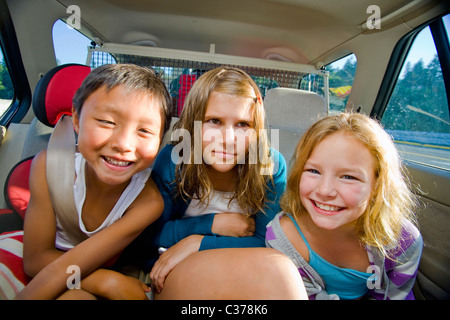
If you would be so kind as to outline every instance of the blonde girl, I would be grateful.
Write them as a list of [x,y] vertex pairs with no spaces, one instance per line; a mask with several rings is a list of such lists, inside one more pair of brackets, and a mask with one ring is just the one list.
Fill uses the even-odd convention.
[[[290,261],[275,251],[265,249],[265,227],[280,209],[279,199],[285,188],[286,170],[285,160],[279,152],[270,148],[265,133],[265,115],[261,97],[257,86],[248,74],[237,68],[219,67],[206,73],[199,78],[189,92],[179,121],[174,128],[175,137],[179,139],[163,149],[156,160],[152,175],[164,199],[164,211],[161,219],[165,222],[156,238],[155,245],[168,249],[158,259],[150,274],[157,298],[254,298],[259,297],[299,298],[303,292],[291,284],[296,283],[301,287],[301,278],[295,275],[295,267]],[[277,275],[266,277],[270,274],[280,273],[278,267],[293,271],[288,276],[282,275],[283,280]],[[268,263],[268,255],[275,257],[273,265]],[[270,281],[255,281],[264,277]],[[249,247],[260,247],[258,251]]]
[[305,284],[310,299],[356,299],[366,297],[378,299],[413,299],[412,289],[415,279],[423,245],[422,238],[414,223],[414,198],[405,179],[398,153],[391,139],[377,122],[364,115],[345,113],[326,117],[314,124],[303,136],[297,147],[293,166],[288,178],[286,192],[282,200],[282,212],[267,226],[266,246],[279,249],[295,261]]

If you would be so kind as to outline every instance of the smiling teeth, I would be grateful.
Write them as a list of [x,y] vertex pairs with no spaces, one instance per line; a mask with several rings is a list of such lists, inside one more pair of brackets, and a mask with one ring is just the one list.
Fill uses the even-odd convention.
[[315,202],[314,202],[317,207],[321,209],[326,211],[330,211],[335,212],[341,210],[341,207],[334,206],[322,204]]
[[104,157],[105,161],[110,164],[117,166],[123,166],[123,167],[127,166],[131,164],[131,162],[123,161],[116,160],[108,157]]

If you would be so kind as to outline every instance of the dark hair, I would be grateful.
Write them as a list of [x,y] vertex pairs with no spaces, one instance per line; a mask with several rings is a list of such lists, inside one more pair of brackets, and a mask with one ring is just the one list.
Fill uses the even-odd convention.
[[82,83],[80,87],[75,94],[73,100],[73,105],[77,113],[80,114],[84,103],[89,96],[99,88],[104,86],[108,91],[119,85],[123,86],[128,91],[139,91],[152,95],[161,102],[161,115],[164,121],[164,128],[163,135],[169,128],[171,120],[171,98],[163,81],[151,69],[132,64],[107,64],[96,68],[91,71]]

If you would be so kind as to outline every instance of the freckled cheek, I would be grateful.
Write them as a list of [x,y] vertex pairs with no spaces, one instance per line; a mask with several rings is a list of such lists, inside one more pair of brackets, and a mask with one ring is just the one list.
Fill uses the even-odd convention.
[[315,188],[315,180],[308,177],[304,175],[302,175],[300,179],[299,186],[299,194],[300,200],[305,207],[308,208],[311,204],[310,199],[313,192]]
[[344,189],[343,189],[342,193],[341,193],[347,207],[361,208],[361,210],[365,210],[369,201],[371,193],[371,189],[369,187],[351,186],[350,186]]
[[304,197],[311,193],[314,189],[316,184],[315,180],[302,174],[299,184],[299,189],[300,197]]

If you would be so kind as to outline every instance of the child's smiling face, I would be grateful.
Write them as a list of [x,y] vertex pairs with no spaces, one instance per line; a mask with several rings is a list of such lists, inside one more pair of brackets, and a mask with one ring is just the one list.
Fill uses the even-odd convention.
[[318,143],[306,163],[300,179],[300,199],[317,227],[329,230],[334,230],[345,225],[348,225],[355,221],[365,212],[371,196],[375,178],[373,157],[369,150],[359,141],[353,135],[342,132],[337,132],[328,136]]
[[108,91],[105,87],[99,88],[87,98],[83,105],[81,113],[74,112],[73,116],[75,129],[78,134],[78,147],[89,165],[95,172],[97,177],[104,183],[113,185],[127,182],[135,174],[149,167],[157,155],[162,132],[163,120],[161,115],[159,101],[146,94],[135,91],[128,92],[120,85]]

